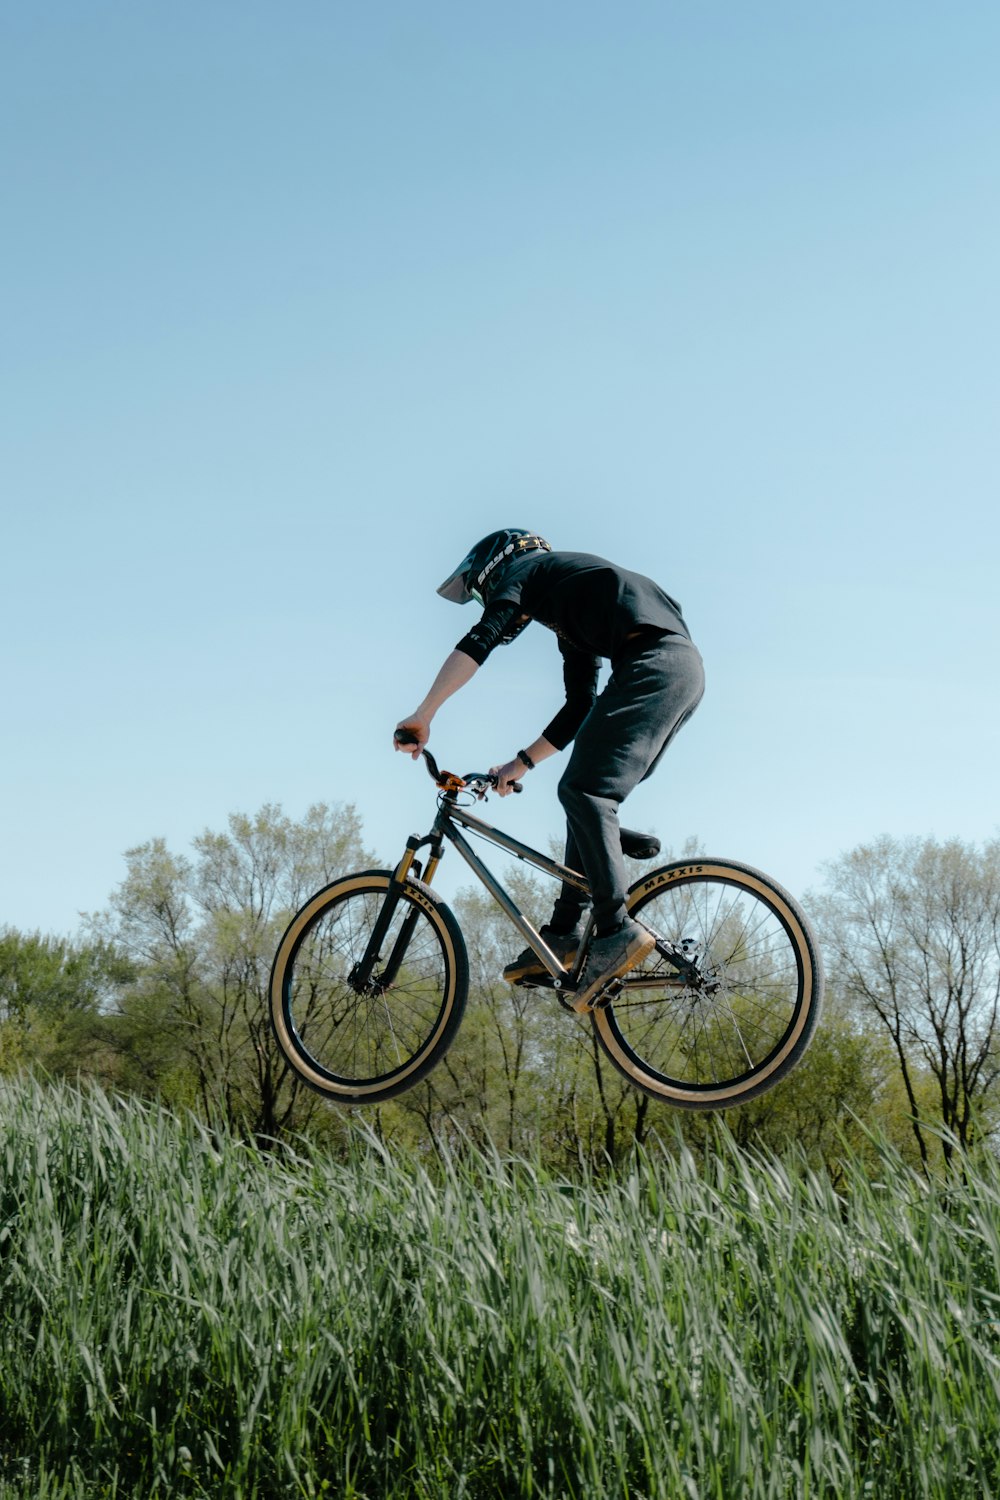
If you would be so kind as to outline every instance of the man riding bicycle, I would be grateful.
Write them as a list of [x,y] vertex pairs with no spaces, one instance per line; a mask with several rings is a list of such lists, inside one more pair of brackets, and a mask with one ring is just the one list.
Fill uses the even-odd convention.
[[[502,797],[538,763],[574,744],[557,790],[567,821],[565,864],[587,876],[596,930],[573,1000],[576,1011],[591,1011],[610,982],[638,964],[656,945],[646,927],[628,916],[618,808],[627,795],[654,770],[671,740],[698,706],[704,690],[703,666],[678,604],[652,580],[592,554],[553,550],[545,539],[527,530],[506,529],[492,532],[475,545],[437,591],[459,605],[475,600],[483,607],[482,617],[448,655],[422,703],[396,727],[412,736],[410,744],[393,743],[417,757],[429,738],[431,721],[441,705],[471,679],[496,646],[510,643],[533,619],[555,631],[562,656],[565,702],[540,735],[503,765],[492,767]],[[542,934],[551,950],[567,966],[573,963],[587,923],[586,895],[577,888],[564,883]],[[530,947],[503,970],[510,983],[546,973]],[[603,659],[611,661],[611,677],[598,695],[598,676]]]

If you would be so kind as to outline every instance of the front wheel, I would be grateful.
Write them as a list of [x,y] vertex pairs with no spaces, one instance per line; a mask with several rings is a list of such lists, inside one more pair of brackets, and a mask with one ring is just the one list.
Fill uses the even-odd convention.
[[411,878],[400,887],[390,871],[370,871],[340,879],[316,894],[294,917],[282,939],[273,963],[270,988],[272,1024],[281,1050],[293,1069],[314,1089],[344,1104],[377,1103],[411,1088],[441,1059],[453,1040],[464,1012],[468,987],[468,963],[464,940],[452,912],[430,888]]
[[[799,1062],[815,1031],[822,1005],[823,979],[819,952],[802,908],[777,884],[751,867],[725,860],[707,859],[664,867],[637,881],[628,894],[629,912],[657,934],[658,945],[648,959],[625,976],[611,1003],[592,1014],[600,1044],[617,1069],[644,1092],[685,1109],[708,1110],[744,1103],[772,1087]],[[670,952],[683,956],[680,964],[671,963]]]

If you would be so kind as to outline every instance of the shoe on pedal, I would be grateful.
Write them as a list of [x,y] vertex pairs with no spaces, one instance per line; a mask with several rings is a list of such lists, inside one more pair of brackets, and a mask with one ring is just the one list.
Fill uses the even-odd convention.
[[[576,928],[568,933],[555,933],[547,926],[542,926],[539,934],[564,967],[570,967],[575,960],[583,934],[582,928]],[[549,972],[531,947],[527,947],[510,963],[503,969],[503,979],[509,983],[517,983],[526,979],[548,977]]]
[[627,917],[621,928],[606,936],[593,938],[572,1002],[572,1009],[579,1013],[591,1013],[605,987],[614,979],[622,976],[642,961],[655,948],[656,939],[643,925]]

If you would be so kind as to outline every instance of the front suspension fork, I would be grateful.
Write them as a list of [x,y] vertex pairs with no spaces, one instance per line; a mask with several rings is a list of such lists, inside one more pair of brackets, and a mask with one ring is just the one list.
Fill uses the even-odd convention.
[[[386,896],[377,918],[363,956],[350,972],[349,982],[358,994],[371,988],[373,983],[373,973],[398,905],[403,896],[406,880],[411,874],[416,878],[421,875],[421,864],[415,858],[416,851],[426,841],[413,836],[407,842],[406,850],[394,873]],[[374,981],[379,992],[383,992],[393,985],[406,953],[420,912],[419,907],[411,904],[405,916],[386,965]],[[442,845],[434,844],[423,882],[428,885],[443,854]]]

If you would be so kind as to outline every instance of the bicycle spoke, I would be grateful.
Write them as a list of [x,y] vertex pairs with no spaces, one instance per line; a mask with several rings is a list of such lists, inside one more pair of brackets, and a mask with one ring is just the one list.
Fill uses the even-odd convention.
[[[796,1037],[805,977],[800,918],[791,912],[790,898],[769,899],[765,880],[740,866],[725,866],[706,874],[703,867],[646,889],[633,910],[670,951],[687,954],[686,962],[674,964],[659,951],[627,975],[605,1012],[595,1018],[598,1036],[614,1062],[645,1089],[696,1106],[700,1093],[732,1100],[769,1078],[773,1063]],[[809,953],[810,987],[815,962]]]
[[[296,1067],[301,1059],[308,1083],[331,1092],[363,1091],[364,1098],[385,1097],[416,1080],[451,1041],[464,1000],[466,973],[458,974],[459,954],[454,942],[462,943],[452,918],[439,917],[434,909],[416,903],[405,893],[398,899],[376,955],[368,952],[392,880],[387,874],[367,883],[346,881],[343,894],[333,893],[325,902],[318,897],[315,913],[302,929],[278,968],[276,1028]],[[390,961],[395,975],[390,983],[384,979]],[[456,1014],[456,986],[461,980],[461,996]]]

